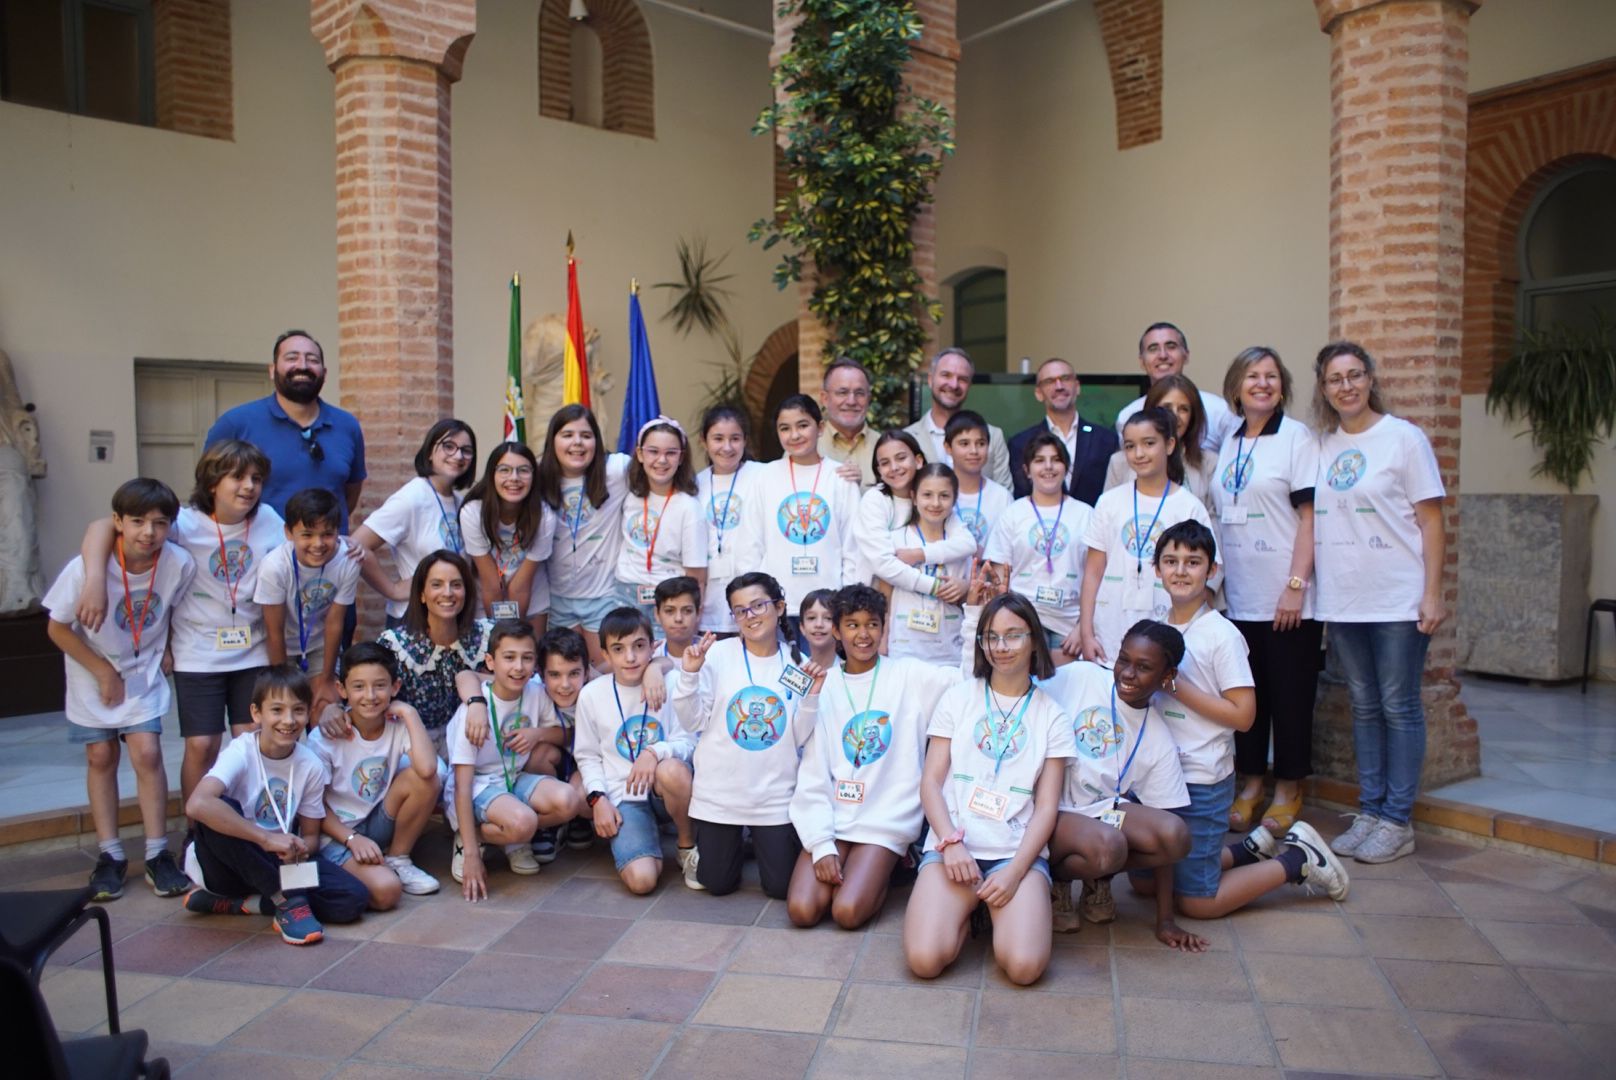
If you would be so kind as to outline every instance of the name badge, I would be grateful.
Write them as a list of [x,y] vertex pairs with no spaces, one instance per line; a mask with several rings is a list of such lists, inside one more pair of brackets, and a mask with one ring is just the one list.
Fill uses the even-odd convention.
[[818,556],[793,556],[791,560],[791,574],[795,576],[811,576],[818,574]]
[[1059,607],[1063,604],[1064,590],[1049,586],[1038,586],[1035,592],[1035,603]]
[[916,609],[909,612],[907,618],[907,625],[912,630],[920,632],[935,634],[940,631],[940,622],[938,613],[928,610]]
[[521,615],[519,606],[515,601],[503,600],[490,603],[490,610],[493,618],[497,620],[514,619],[519,619]]
[[1223,506],[1220,513],[1220,523],[1227,525],[1242,525],[1247,524],[1248,508],[1235,504]]
[[251,628],[246,626],[230,627],[216,629],[216,648],[220,650],[243,650],[251,647]]
[[151,673],[147,669],[141,668],[135,668],[121,674],[124,685],[124,697],[126,701],[142,698],[152,691]]
[[1008,803],[1008,796],[977,785],[973,790],[968,801],[968,809],[973,813],[983,817],[1002,821],[1006,814]]
[[293,863],[282,863],[279,870],[282,892],[288,892],[294,890],[313,889],[319,886],[318,866],[313,859]]
[[639,585],[637,588],[637,602],[642,605],[653,605],[655,601],[656,586],[650,585]]
[[799,668],[788,664],[784,669],[781,676],[781,683],[785,688],[798,695],[805,695],[813,682],[813,678]]
[[1117,829],[1121,829],[1126,816],[1126,812],[1120,809],[1108,809],[1099,814],[1099,820],[1103,823]]
[[835,801],[852,804],[861,804],[864,800],[865,786],[864,782],[852,780],[840,780],[836,782]]

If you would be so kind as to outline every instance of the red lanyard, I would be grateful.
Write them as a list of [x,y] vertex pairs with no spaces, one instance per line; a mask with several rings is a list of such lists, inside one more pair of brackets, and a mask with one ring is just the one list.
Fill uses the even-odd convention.
[[123,603],[129,627],[129,633],[132,640],[134,657],[138,659],[140,655],[140,644],[144,626],[144,622],[156,593],[158,563],[160,559],[161,547],[159,547],[150,569],[151,576],[147,596],[143,599],[137,619],[131,595],[123,548],[123,540],[121,536],[117,540],[117,554],[124,592]]
[[663,510],[660,514],[654,531],[650,529],[649,520],[649,503],[651,495],[648,489],[642,509],[642,532],[648,532],[648,546],[646,560],[646,568],[648,572],[652,572],[654,552],[661,525],[665,517],[673,493],[672,489],[665,498]]
[[818,482],[823,465],[823,457],[817,465],[814,480],[809,492],[809,498],[806,502],[801,498],[802,493],[795,480],[794,469],[794,460],[788,457],[788,471],[796,500],[795,511],[804,546],[808,545],[807,535],[813,508],[813,500],[816,495]]
[[231,604],[231,614],[233,619],[237,612],[237,593],[241,579],[239,575],[234,582],[231,581],[227,547],[222,532],[222,527],[218,521],[216,515],[210,514],[210,518],[214,520],[218,534],[221,560],[221,567]]

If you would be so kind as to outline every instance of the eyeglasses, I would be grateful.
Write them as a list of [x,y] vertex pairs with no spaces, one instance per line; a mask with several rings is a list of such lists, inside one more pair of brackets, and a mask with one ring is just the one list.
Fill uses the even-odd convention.
[[1345,386],[1355,386],[1365,381],[1368,376],[1367,370],[1360,369],[1346,372],[1340,375],[1333,375],[1325,379],[1325,386],[1331,390],[1338,390]]
[[437,447],[446,457],[468,459],[474,456],[475,451],[471,445],[459,445],[446,440],[439,443]]
[[858,400],[869,400],[872,392],[868,389],[849,388],[843,387],[831,392],[829,396],[837,401]]
[[1047,388],[1057,385],[1069,385],[1077,383],[1077,378],[1075,374],[1066,374],[1047,377],[1039,380],[1037,385],[1041,388]]
[[514,477],[524,479],[531,478],[535,472],[531,466],[518,466],[500,465],[495,468],[495,476],[502,479]]
[[993,650],[1003,649],[1009,651],[1019,650],[1029,639],[1030,635],[1027,631],[1015,631],[1002,635],[992,632],[983,633],[980,640],[988,649]]
[[731,614],[736,620],[752,617],[760,617],[781,601],[763,599],[746,606],[736,606],[731,608]]
[[315,437],[313,428],[301,430],[301,437],[312,461],[323,462],[324,458],[323,450]]

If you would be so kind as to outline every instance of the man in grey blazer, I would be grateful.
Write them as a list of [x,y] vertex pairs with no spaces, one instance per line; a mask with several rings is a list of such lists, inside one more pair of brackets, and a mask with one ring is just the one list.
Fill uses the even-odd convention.
[[[964,406],[974,374],[974,365],[963,349],[952,347],[941,350],[931,361],[928,370],[928,382],[933,404],[917,421],[904,429],[915,438],[929,462],[953,463],[943,444],[943,433],[949,419]],[[990,424],[989,457],[985,474],[1008,489],[1013,486],[1007,443],[1002,429]]]

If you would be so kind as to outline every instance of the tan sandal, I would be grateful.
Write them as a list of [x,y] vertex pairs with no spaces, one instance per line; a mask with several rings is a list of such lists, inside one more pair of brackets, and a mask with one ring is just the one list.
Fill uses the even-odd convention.
[[1264,792],[1260,789],[1257,794],[1249,798],[1237,797],[1231,805],[1228,818],[1230,831],[1241,833],[1247,832],[1251,829],[1258,805],[1263,802]]
[[1301,793],[1299,791],[1293,801],[1288,803],[1272,803],[1263,818],[1262,825],[1277,839],[1282,838],[1296,822],[1303,805]]

